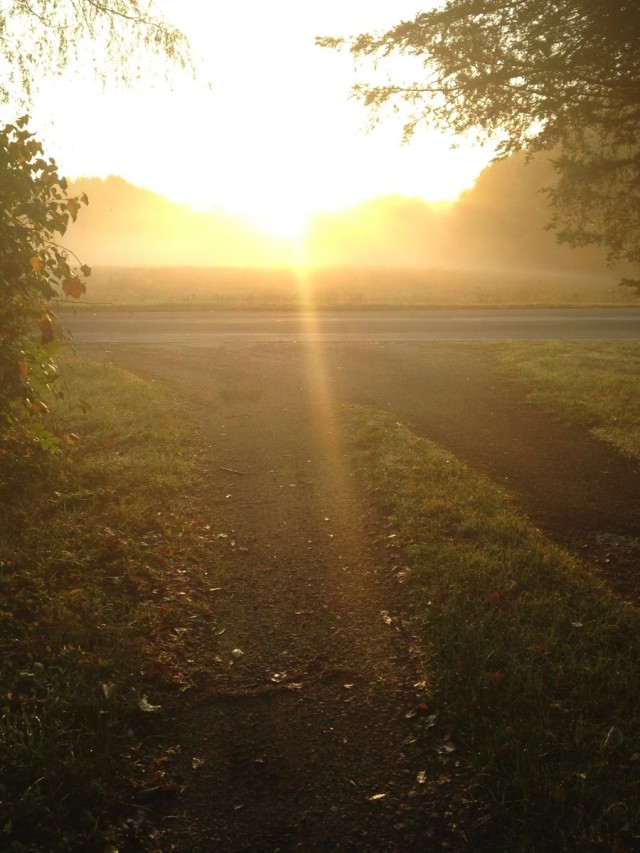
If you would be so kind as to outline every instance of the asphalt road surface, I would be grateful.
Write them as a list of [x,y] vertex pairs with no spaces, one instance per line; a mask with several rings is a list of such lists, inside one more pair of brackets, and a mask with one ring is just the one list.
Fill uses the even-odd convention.
[[552,308],[548,309],[479,309],[332,311],[314,313],[291,311],[120,311],[93,313],[63,313],[63,326],[70,331],[77,343],[143,344],[164,345],[215,345],[228,341],[401,341],[564,340],[640,340],[640,308]]

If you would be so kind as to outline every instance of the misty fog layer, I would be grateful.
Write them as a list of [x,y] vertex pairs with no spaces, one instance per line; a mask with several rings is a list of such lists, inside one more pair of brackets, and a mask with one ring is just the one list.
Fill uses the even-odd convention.
[[346,266],[474,269],[507,269],[605,272],[605,255],[597,249],[574,250],[557,244],[552,233],[544,230],[551,214],[541,187],[553,182],[552,166],[540,156],[527,165],[521,155],[493,163],[482,172],[473,188],[452,203],[428,204],[420,199],[395,196],[374,199],[336,213],[314,215],[299,242],[270,236],[244,218],[220,211],[198,212],[115,177],[77,179],[71,190],[88,194],[90,203],[66,237],[66,245],[88,264],[99,266],[164,266],[283,267],[303,263],[309,267]]

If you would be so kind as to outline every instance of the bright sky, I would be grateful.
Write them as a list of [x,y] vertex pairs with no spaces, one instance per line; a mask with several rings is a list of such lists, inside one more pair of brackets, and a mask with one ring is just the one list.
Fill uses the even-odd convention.
[[422,132],[408,145],[401,145],[401,125],[391,121],[367,133],[368,116],[361,104],[348,96],[357,76],[351,57],[314,46],[315,35],[341,35],[382,28],[412,17],[431,0],[326,0],[312,4],[294,0],[240,0],[204,3],[200,0],[156,0],[160,10],[187,34],[203,73],[203,81],[179,80],[173,92],[140,84],[129,90],[101,88],[89,80],[48,81],[32,110],[32,126],[45,143],[47,156],[54,156],[63,173],[70,177],[119,175],[131,182],[202,210],[221,208],[248,216],[265,229],[284,236],[301,231],[306,217],[315,210],[333,210],[380,195],[399,194],[433,200],[453,197],[469,185],[489,158],[489,152],[465,147],[451,151],[451,140]]

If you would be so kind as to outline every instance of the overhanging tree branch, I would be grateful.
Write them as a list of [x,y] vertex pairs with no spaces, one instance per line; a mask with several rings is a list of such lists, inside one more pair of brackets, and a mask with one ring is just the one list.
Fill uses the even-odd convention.
[[[26,106],[45,68],[48,76],[62,73],[67,66],[76,64],[103,81],[117,79],[126,84],[145,76],[169,79],[173,69],[181,68],[194,73],[194,66],[187,39],[181,31],[153,13],[153,2],[141,0],[3,0],[3,13],[0,25],[0,58],[5,64],[4,75],[0,72],[0,102],[10,100]],[[144,64],[139,59],[144,53],[166,57],[168,63]],[[24,50],[25,43],[29,43],[29,51]],[[113,69],[119,72],[114,78]]]
[[500,136],[499,156],[520,150],[553,152],[559,185],[548,194],[555,209],[552,224],[560,240],[576,245],[599,243],[607,247],[610,259],[640,263],[640,202],[635,191],[640,181],[640,2],[634,0],[483,0],[449,0],[444,5],[400,23],[383,33],[362,33],[351,38],[324,37],[317,40],[321,46],[350,51],[364,69],[372,62],[379,68],[402,57],[421,61],[425,80],[398,83],[398,62],[389,68],[389,85],[357,84],[353,93],[377,116],[384,106],[403,107],[405,137],[412,135],[419,124],[485,139]]

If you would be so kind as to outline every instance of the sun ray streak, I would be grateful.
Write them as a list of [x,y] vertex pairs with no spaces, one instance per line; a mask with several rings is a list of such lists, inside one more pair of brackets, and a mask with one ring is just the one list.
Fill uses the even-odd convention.
[[312,278],[304,262],[302,244],[298,245],[297,265],[295,269],[299,296],[299,308],[304,332],[303,339],[305,370],[312,397],[310,404],[315,414],[318,441],[325,455],[326,460],[325,475],[331,479],[345,500],[354,502],[355,498],[341,426],[341,415],[339,404],[333,391],[334,381],[330,375],[324,350],[318,309],[316,305]]

